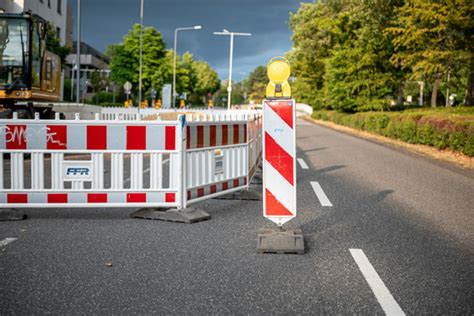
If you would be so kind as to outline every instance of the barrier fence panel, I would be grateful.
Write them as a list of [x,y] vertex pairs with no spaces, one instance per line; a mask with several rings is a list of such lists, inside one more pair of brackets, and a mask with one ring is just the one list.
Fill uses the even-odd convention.
[[211,197],[220,195],[247,188],[248,164],[248,141],[246,116],[238,115],[222,117],[216,116],[206,117],[206,121],[195,121],[187,122],[186,131],[186,175],[187,205]]
[[255,174],[257,170],[259,163],[261,159],[262,149],[262,115],[253,113],[248,121],[249,156],[248,159],[249,162],[248,179],[249,184]]
[[[72,207],[109,206],[178,207],[181,196],[179,178],[176,173],[180,168],[182,148],[182,130],[179,122],[159,121],[41,120],[14,120],[0,120],[0,179],[0,207]],[[124,169],[124,165],[130,165],[130,171]],[[169,169],[165,170],[169,159]],[[149,167],[144,169],[144,161]],[[175,178],[179,181],[169,181]],[[28,155],[30,159],[24,159]]]
[[77,113],[74,120],[59,120],[59,115],[53,120],[39,120],[38,116],[33,120],[0,120],[0,207],[11,208],[73,207],[149,207],[184,208],[188,205],[211,197],[246,189],[256,169],[261,157],[261,112],[223,111],[219,113],[188,113],[173,121],[163,121],[159,119],[142,121],[137,115],[133,120],[119,120],[116,116],[111,120],[100,120],[98,113],[95,120],[79,120]]

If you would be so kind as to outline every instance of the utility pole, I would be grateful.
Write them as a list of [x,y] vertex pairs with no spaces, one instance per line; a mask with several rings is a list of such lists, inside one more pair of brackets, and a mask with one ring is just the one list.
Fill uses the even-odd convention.
[[80,102],[80,78],[81,56],[81,5],[81,0],[77,0],[77,37],[76,48],[76,52],[77,58],[76,56],[77,64],[76,62],[77,67],[76,74],[76,103],[79,104]]
[[141,0],[140,19],[140,47],[139,66],[139,89],[138,104],[138,108],[140,111],[142,96],[142,37],[143,21],[144,1],[145,0]]
[[449,91],[450,75],[450,71],[448,71],[447,77],[447,81],[446,98],[446,107],[450,107],[451,106],[449,98]]

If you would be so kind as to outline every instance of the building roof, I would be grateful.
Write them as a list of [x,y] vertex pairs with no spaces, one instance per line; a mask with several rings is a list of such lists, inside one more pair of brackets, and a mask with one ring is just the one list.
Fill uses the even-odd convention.
[[[110,58],[109,58],[102,53],[97,50],[86,43],[81,41],[81,47],[80,45],[81,55],[91,55],[102,61],[107,64],[111,63],[110,62]],[[71,55],[75,55],[77,50],[76,45],[77,41],[73,41],[72,49],[71,51]]]

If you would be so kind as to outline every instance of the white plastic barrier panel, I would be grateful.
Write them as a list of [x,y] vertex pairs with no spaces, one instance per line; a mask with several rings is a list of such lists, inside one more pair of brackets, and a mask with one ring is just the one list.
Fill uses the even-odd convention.
[[[129,207],[181,207],[180,203],[182,191],[181,175],[183,156],[183,120],[174,122],[166,121],[106,121],[92,120],[88,121],[72,120],[14,120],[0,120],[0,207],[108,207],[112,206]],[[123,165],[130,165],[129,171]]]
[[159,120],[141,121],[139,117],[133,120],[99,120],[99,113],[96,120],[79,120],[78,113],[75,120],[53,120],[28,120],[0,120],[0,207],[11,208],[71,207],[169,207],[184,208],[189,204],[220,195],[246,189],[258,165],[261,153],[261,125],[262,117],[260,112],[227,112],[223,114],[188,114],[190,121],[186,121],[185,115],[179,115],[177,121],[163,121]]
[[251,114],[248,122],[248,126],[249,158],[248,156],[249,164],[249,169],[248,184],[255,174],[259,165],[261,159],[262,147],[262,116],[259,112],[258,114]]
[[210,117],[214,120],[187,122],[186,133],[186,190],[187,198],[186,205],[213,197],[248,188],[248,131],[246,115],[235,115],[234,118],[225,116],[223,121],[214,121],[219,117]]
[[296,216],[296,150],[295,105],[294,100],[264,100],[263,105],[263,204],[264,217],[272,221],[280,226],[292,219]]

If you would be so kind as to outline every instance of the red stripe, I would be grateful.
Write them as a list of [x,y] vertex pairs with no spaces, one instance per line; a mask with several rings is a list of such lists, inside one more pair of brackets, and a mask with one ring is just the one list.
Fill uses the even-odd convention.
[[233,144],[238,144],[239,142],[239,126],[238,124],[234,124],[233,127]]
[[26,149],[27,145],[26,134],[26,125],[6,125],[5,135],[6,145],[6,149]]
[[146,203],[146,193],[128,193],[127,196],[127,203]]
[[276,104],[277,105],[272,105],[268,104],[271,109],[279,116],[280,116],[282,120],[286,122],[290,128],[293,128],[293,109],[292,102],[286,101],[281,101]]
[[222,145],[227,145],[228,143],[228,125],[222,125]]
[[176,198],[175,193],[165,193],[165,202],[175,202],[176,200]]
[[216,125],[211,125],[210,128],[210,146],[212,147],[216,146]]
[[217,186],[215,185],[211,185],[210,188],[210,193],[212,194],[217,192]]
[[240,180],[237,179],[233,180],[233,184],[234,188],[238,187],[239,185],[239,181]]
[[286,152],[269,134],[265,132],[265,158],[285,179],[292,185],[294,184],[293,173],[294,162],[293,157]]
[[265,191],[265,201],[266,205],[265,210],[265,215],[270,216],[291,216],[293,215],[284,205],[279,202],[271,192],[267,189]]
[[187,200],[191,200],[191,191],[187,191]]
[[127,140],[126,149],[129,150],[145,150],[146,148],[146,126],[127,126]]
[[87,126],[87,149],[94,150],[103,150],[107,149],[107,127],[105,126]]
[[165,129],[165,150],[175,150],[176,148],[176,127],[174,126],[166,126]]
[[228,189],[228,182],[223,182],[222,185],[222,190],[224,191]]
[[47,125],[47,149],[56,150],[67,149],[67,126],[65,125]]
[[197,148],[202,148],[204,144],[204,126],[197,126]]
[[198,188],[197,191],[197,196],[200,197],[204,196],[204,188]]
[[7,203],[21,203],[25,204],[28,203],[28,195],[26,194],[7,194]]
[[185,136],[187,136],[186,143],[186,148],[188,149],[192,148],[191,147],[190,143],[191,139],[190,126],[187,126],[187,132],[186,130],[187,135]]
[[48,203],[68,203],[68,195],[66,194],[48,194],[47,201],[48,199]]
[[93,194],[95,193],[91,193],[87,195],[88,203],[107,203],[108,199],[107,194],[105,193],[101,193]]

